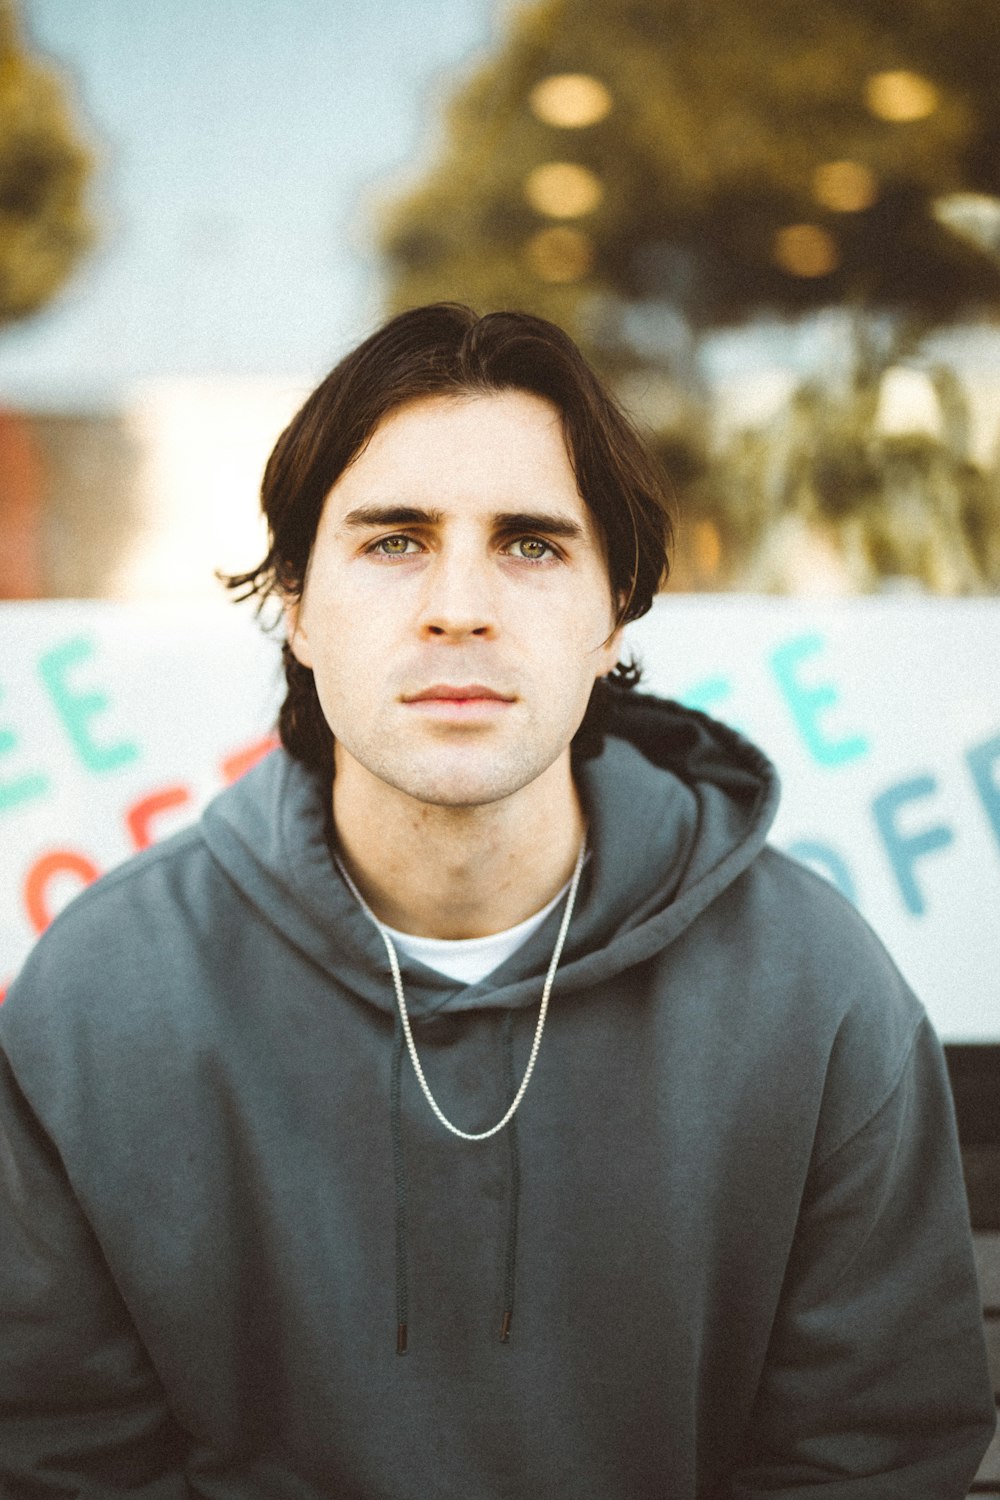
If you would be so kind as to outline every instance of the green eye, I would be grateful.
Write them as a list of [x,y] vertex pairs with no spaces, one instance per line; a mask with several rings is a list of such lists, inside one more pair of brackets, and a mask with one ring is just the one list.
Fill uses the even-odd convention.
[[388,556],[400,556],[405,554],[410,544],[410,538],[400,535],[381,539],[376,545],[377,550]]
[[518,538],[515,544],[520,556],[531,561],[540,561],[551,550],[547,543],[538,538],[530,537]]

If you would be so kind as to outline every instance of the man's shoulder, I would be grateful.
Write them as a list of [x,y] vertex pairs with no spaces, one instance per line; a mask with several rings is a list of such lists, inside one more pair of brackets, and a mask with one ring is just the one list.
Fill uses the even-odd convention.
[[155,986],[150,981],[161,952],[196,941],[198,928],[213,920],[212,907],[225,898],[226,880],[207,848],[198,823],[125,860],[75,897],[38,939],[0,1009],[0,1040],[13,1047],[28,1032],[38,1035],[102,1021],[129,994],[131,1008],[139,1008]]
[[196,823],[122,863],[76,896],[36,943],[0,1010],[0,1040],[9,1049],[45,1045],[72,1048],[97,1035],[105,1052],[114,1038],[132,1047],[142,1036],[172,1044],[175,1031],[189,1035],[209,1023],[210,999],[215,996],[224,1010],[232,993],[256,982],[263,954],[273,951],[275,930],[291,944],[306,948],[322,925],[308,908],[309,896],[325,897],[330,870],[321,807],[311,783],[285,755],[275,752],[212,800]]
[[120,863],[82,891],[62,911],[38,940],[11,991],[12,999],[27,977],[58,986],[62,974],[80,974],[92,959],[122,963],[131,950],[148,951],[151,940],[161,933],[168,939],[200,929],[218,904],[234,899],[238,883],[233,848],[259,854],[270,839],[278,842],[262,856],[277,864],[287,857],[280,826],[289,809],[303,816],[298,805],[304,800],[299,769],[283,752],[273,752],[241,778],[210,800],[196,822]]
[[107,934],[114,937],[117,948],[136,935],[131,923],[146,910],[158,909],[170,891],[180,893],[188,880],[210,861],[200,821],[123,860],[76,895],[51,923],[33,948],[29,963],[38,955],[54,959],[68,949],[86,948]]
[[777,1018],[776,1027],[791,1066],[796,1048],[807,1052],[811,1039],[818,1039],[825,1056],[829,1110],[844,1114],[839,1124],[830,1118],[827,1123],[831,1138],[856,1126],[861,1112],[875,1110],[895,1088],[918,1042],[937,1046],[925,1009],[881,940],[860,911],[825,878],[788,855],[768,845],[749,872],[743,899],[750,912],[744,919],[757,924],[757,940],[766,951]]
[[857,998],[885,983],[900,992],[909,1004],[917,1004],[885,946],[860,909],[825,877],[768,843],[729,893],[739,909],[739,921],[755,931],[767,945],[803,976],[829,976],[846,996]]

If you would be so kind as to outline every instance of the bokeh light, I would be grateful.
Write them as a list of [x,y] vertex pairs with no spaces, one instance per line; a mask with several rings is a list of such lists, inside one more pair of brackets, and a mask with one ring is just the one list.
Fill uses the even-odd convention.
[[530,204],[538,212],[554,218],[576,218],[592,212],[603,198],[603,186],[596,174],[580,164],[564,162],[549,162],[536,167],[528,176],[524,185],[525,196]]
[[940,95],[934,84],[920,74],[907,70],[890,70],[876,73],[869,77],[865,90],[866,106],[875,117],[894,123],[905,123],[925,119],[937,109]]
[[817,278],[830,274],[840,264],[840,255],[835,238],[819,224],[803,223],[782,227],[774,237],[773,254],[776,264],[791,275],[804,278]]
[[714,578],[719,572],[722,562],[722,543],[718,526],[711,520],[702,519],[695,521],[691,529],[691,545],[694,563],[700,580],[706,582]]
[[566,73],[548,76],[535,86],[529,96],[529,106],[536,117],[544,123],[558,128],[577,129],[587,127],[602,120],[610,113],[613,103],[611,94],[603,83],[591,75],[580,73]]
[[542,229],[529,240],[526,251],[531,266],[537,276],[544,281],[559,284],[581,280],[590,270],[593,260],[593,244],[589,237],[579,230],[563,225]]
[[934,200],[931,207],[934,217],[952,232],[977,248],[995,256],[1000,256],[1000,197],[988,194],[968,192],[946,194]]
[[836,212],[850,213],[862,211],[872,206],[879,196],[879,185],[875,175],[866,165],[848,159],[823,164],[816,169],[813,186],[814,196],[821,205]]

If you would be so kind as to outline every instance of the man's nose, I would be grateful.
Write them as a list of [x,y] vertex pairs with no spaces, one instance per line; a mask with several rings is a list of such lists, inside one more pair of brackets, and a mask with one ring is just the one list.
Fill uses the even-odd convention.
[[427,636],[460,639],[470,636],[489,637],[495,634],[498,625],[494,584],[487,562],[471,556],[466,549],[456,549],[450,553],[441,553],[433,561],[426,575],[419,622],[421,633]]

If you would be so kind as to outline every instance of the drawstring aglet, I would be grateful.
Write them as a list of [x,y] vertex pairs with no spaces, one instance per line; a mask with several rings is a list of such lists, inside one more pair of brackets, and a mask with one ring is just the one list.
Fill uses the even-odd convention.
[[397,1355],[405,1355],[407,1351],[407,1325],[404,1321],[397,1325]]
[[503,1314],[500,1336],[501,1342],[508,1342],[512,1318],[512,1310],[506,1309]]

